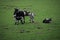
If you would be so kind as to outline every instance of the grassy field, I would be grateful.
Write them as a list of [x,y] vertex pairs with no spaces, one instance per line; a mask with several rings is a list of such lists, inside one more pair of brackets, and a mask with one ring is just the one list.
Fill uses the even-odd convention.
[[[60,0],[0,0],[0,40],[60,40]],[[35,15],[35,23],[29,23],[29,17],[26,17],[26,23],[22,25],[21,23],[18,25],[14,25],[14,17],[13,19],[14,8],[18,8],[21,9],[28,8],[25,10],[28,10],[34,13],[35,13],[36,17]],[[48,24],[46,24],[42,23],[43,19],[48,17],[48,18],[52,18],[52,22]],[[26,31],[24,33],[20,33],[21,29],[22,30]],[[40,29],[37,28],[40,27]],[[28,32],[27,33],[27,31],[28,31]]]

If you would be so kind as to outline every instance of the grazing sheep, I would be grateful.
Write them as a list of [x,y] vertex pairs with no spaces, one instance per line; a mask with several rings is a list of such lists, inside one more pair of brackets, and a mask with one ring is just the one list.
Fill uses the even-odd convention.
[[53,20],[50,18],[45,18],[43,21],[43,23],[49,23]]

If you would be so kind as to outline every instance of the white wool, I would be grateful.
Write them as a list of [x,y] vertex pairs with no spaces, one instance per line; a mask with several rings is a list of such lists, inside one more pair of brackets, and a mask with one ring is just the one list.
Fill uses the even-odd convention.
[[26,15],[25,11],[24,14],[25,15]]
[[46,20],[49,20],[49,18],[46,18]]

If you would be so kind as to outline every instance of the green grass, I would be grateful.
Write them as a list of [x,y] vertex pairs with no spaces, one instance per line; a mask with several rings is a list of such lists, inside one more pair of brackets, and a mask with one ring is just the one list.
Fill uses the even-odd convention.
[[[60,0],[0,0],[0,40],[60,40]],[[29,19],[30,18],[26,17],[26,23],[22,25],[21,23],[18,25],[14,25],[14,17],[13,19],[14,8],[18,8],[21,9],[28,8],[25,10],[28,10],[34,13],[35,13],[36,17],[35,15],[35,23],[29,23]],[[42,22],[44,18],[48,18],[46,17],[51,18],[52,18],[52,22],[50,24],[46,24],[42,23]],[[23,29],[26,31],[30,30],[28,31],[31,31],[27,33],[27,32],[24,33],[20,33],[20,30]],[[40,27],[42,29],[37,29],[37,27]],[[4,29],[7,28],[9,29]]]

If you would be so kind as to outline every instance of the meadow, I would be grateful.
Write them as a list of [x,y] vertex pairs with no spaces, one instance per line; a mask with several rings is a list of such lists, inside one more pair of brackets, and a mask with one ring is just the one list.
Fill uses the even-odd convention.
[[[0,0],[0,40],[60,40],[60,0]],[[26,17],[26,23],[25,24],[21,24],[21,23],[18,25],[14,25],[14,17],[13,19],[14,8],[17,8],[22,9],[26,8],[26,10],[28,10],[34,13],[35,13],[35,19],[34,17],[35,22],[33,23],[29,23],[29,17]],[[42,23],[42,22],[44,18],[52,18],[52,22],[48,24]],[[24,30],[24,33],[21,33],[21,30]]]

